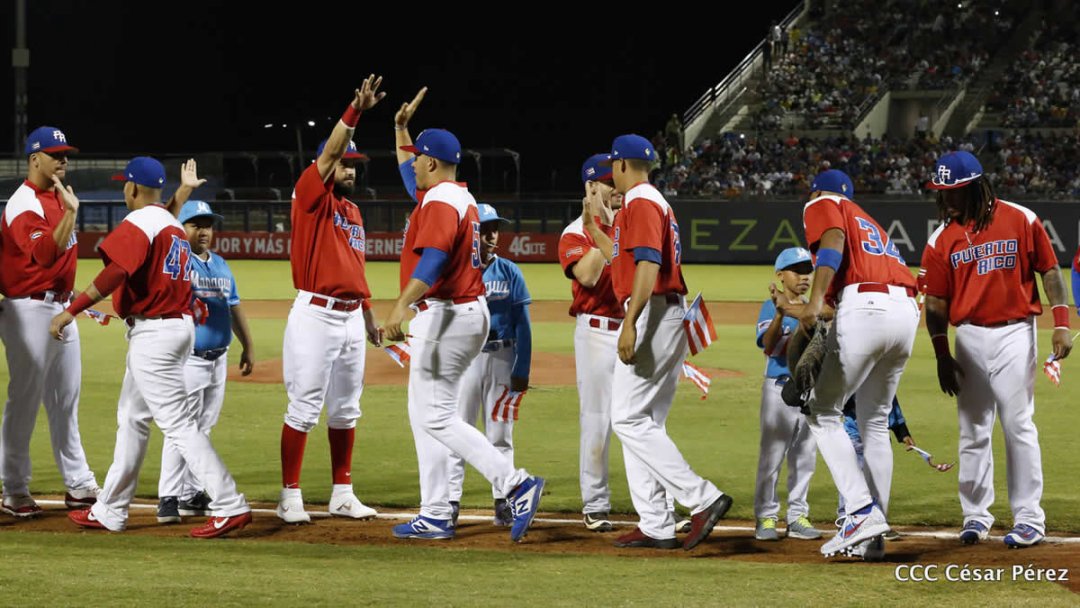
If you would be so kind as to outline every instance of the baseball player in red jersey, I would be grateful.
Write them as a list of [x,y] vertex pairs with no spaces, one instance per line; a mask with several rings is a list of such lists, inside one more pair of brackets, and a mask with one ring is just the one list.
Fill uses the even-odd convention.
[[650,166],[657,156],[648,139],[632,134],[617,137],[613,142],[610,162],[614,187],[623,197],[622,210],[615,216],[612,261],[612,285],[618,303],[625,306],[625,316],[616,345],[620,362],[615,364],[611,402],[611,425],[622,443],[630,493],[640,520],[637,529],[616,539],[616,547],[677,548],[675,515],[667,499],[669,495],[691,510],[691,528],[682,546],[688,551],[704,540],[731,506],[733,499],[694,472],[664,429],[688,346],[682,325],[687,290],[682,276],[679,228],[674,213],[659,191],[647,182]]
[[194,328],[191,315],[192,290],[189,277],[190,249],[186,233],[174,215],[161,202],[161,190],[165,181],[165,170],[157,160],[139,156],[128,163],[123,175],[125,201],[131,213],[98,246],[106,267],[71,305],[52,320],[50,331],[55,338],[62,341],[66,326],[79,314],[112,292],[116,314],[127,321],[129,346],[126,369],[118,406],[118,427],[113,462],[97,500],[89,510],[69,511],[69,518],[81,527],[122,531],[126,526],[128,513],[147,446],[151,421],[157,424],[167,439],[172,441],[212,499],[210,506],[214,514],[205,524],[190,531],[192,537],[213,538],[244,527],[252,520],[249,506],[206,435],[200,431],[194,414],[185,407],[187,394],[183,368],[194,343]]
[[407,338],[401,327],[409,307],[418,313],[410,324],[411,359],[407,405],[417,451],[421,497],[421,511],[412,521],[395,526],[392,532],[396,538],[447,539],[454,537],[448,482],[450,453],[458,454],[506,496],[512,510],[511,539],[516,542],[524,537],[538,509],[545,480],[519,469],[478,431],[457,414],[461,377],[483,348],[489,332],[490,320],[481,273],[480,226],[477,204],[464,183],[455,181],[462,150],[456,136],[442,129],[423,130],[413,145],[406,126],[424,94],[424,90],[409,104],[403,104],[394,119],[399,163],[414,162],[417,203],[406,224],[400,271],[401,293],[383,326],[387,338],[398,341]]
[[559,261],[567,278],[572,282],[572,302],[569,315],[576,317],[574,340],[577,383],[580,405],[579,477],[585,527],[596,532],[607,532],[614,529],[610,520],[609,451],[611,432],[611,397],[617,353],[616,343],[624,312],[611,287],[612,236],[615,211],[621,207],[621,197],[612,185],[611,168],[600,163],[610,160],[610,154],[591,155],[582,166],[582,179],[586,191],[582,215],[564,230],[559,241]]
[[[1058,360],[1067,357],[1072,347],[1066,290],[1053,247],[1040,219],[1030,209],[996,198],[978,160],[966,151],[946,153],[938,161],[935,175],[927,187],[938,191],[937,202],[942,223],[930,237],[921,260],[926,282],[926,325],[934,344],[941,390],[957,397],[959,428],[959,496],[965,522],[958,538],[967,545],[985,540],[995,519],[989,510],[994,501],[992,439],[995,416],[1000,420],[1006,445],[1008,493],[1015,526],[1003,539],[1010,548],[1028,547],[1041,541],[1045,533],[1045,514],[1040,505],[1043,481],[1038,432],[1033,420],[1035,375],[1038,362],[1035,317],[1043,312],[1034,275],[1041,274],[1054,317],[1053,354]],[[956,327],[956,358],[950,352],[947,333],[949,323]]]
[[[816,254],[815,278],[809,300],[799,318],[803,328],[811,328],[822,315],[827,303],[836,307],[835,318],[828,333],[825,359],[807,404],[811,414],[807,419],[820,451],[848,508],[835,536],[821,547],[822,555],[831,556],[866,542],[875,543],[874,551],[884,553],[882,535],[890,530],[886,518],[892,478],[892,454],[888,430],[888,417],[899,380],[910,354],[919,317],[915,280],[896,247],[874,219],[850,199],[854,189],[850,178],[839,170],[829,170],[818,175],[812,182],[810,198],[804,209],[804,226],[809,249]],[[867,474],[860,469],[852,443],[844,429],[843,406],[852,395],[856,395],[858,424],[863,440]]]
[[48,323],[70,300],[76,272],[77,254],[75,227],[79,202],[72,189],[61,184],[66,172],[68,154],[76,151],[56,127],[44,126],[32,131],[26,142],[28,176],[8,200],[0,225],[0,290],[6,298],[0,304],[0,336],[4,341],[9,372],[8,398],[3,411],[0,469],[3,485],[2,511],[17,517],[30,517],[42,511],[30,494],[31,463],[29,447],[38,411],[43,402],[47,414],[54,457],[67,490],[65,501],[69,508],[92,506],[99,487],[87,463],[78,428],[81,369],[79,332],[73,327],[60,342],[47,338]]
[[308,433],[315,427],[325,404],[332,468],[333,484],[329,507],[330,515],[360,519],[373,518],[378,512],[362,503],[354,494],[351,473],[356,421],[361,415],[359,402],[363,389],[365,361],[365,337],[377,346],[381,343],[370,307],[371,293],[365,278],[365,233],[359,208],[345,197],[352,193],[356,176],[355,162],[364,158],[350,139],[362,112],[374,107],[386,94],[378,91],[382,78],[370,75],[361,85],[328,139],[319,146],[316,161],[304,170],[296,184],[292,199],[292,240],[291,263],[294,287],[299,291],[287,321],[283,349],[283,374],[289,401],[281,436],[282,489],[276,514],[287,523],[309,523],[310,517],[304,508],[300,484],[300,475]]

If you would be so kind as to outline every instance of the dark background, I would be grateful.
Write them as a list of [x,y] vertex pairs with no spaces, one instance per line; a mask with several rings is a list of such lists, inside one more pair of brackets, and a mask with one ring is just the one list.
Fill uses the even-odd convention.
[[[726,8],[716,3],[712,12],[675,3],[653,3],[634,11],[628,3],[591,3],[558,8],[529,3],[509,3],[481,9],[453,2],[430,7],[414,3],[312,2],[141,2],[114,0],[28,0],[30,124],[59,126],[84,153],[156,153],[216,150],[296,150],[295,123],[315,119],[318,126],[302,128],[305,149],[326,136],[364,76],[373,71],[384,75],[388,98],[361,120],[355,138],[361,149],[392,149],[392,113],[425,84],[431,91],[412,125],[414,134],[429,125],[453,130],[466,148],[508,147],[522,153],[523,190],[572,189],[585,156],[608,149],[613,136],[630,131],[650,136],[662,128],[672,113],[682,114],[704,91],[725,76],[766,34],[771,22],[784,18],[796,2],[758,2]],[[14,76],[9,66],[0,98],[0,152],[11,151]],[[1,44],[6,51],[14,46],[14,1],[3,2]]]

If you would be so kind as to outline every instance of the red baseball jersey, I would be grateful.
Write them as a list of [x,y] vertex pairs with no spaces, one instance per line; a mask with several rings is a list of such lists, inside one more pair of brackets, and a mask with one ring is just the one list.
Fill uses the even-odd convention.
[[440,276],[422,298],[449,299],[485,295],[480,259],[480,226],[477,204],[464,183],[442,182],[428,190],[417,190],[418,203],[411,214],[406,227],[400,267],[400,287],[404,289],[421,257],[423,248],[432,247],[446,252],[449,257]]
[[292,236],[290,256],[294,288],[346,300],[369,299],[371,294],[365,275],[365,231],[361,214],[356,205],[333,193],[334,181],[332,171],[326,180],[321,179],[316,163],[312,163],[300,176],[293,191],[291,212]]
[[616,214],[614,226],[614,245],[612,265],[612,282],[617,301],[620,305],[628,300],[631,294],[636,266],[633,249],[641,246],[659,251],[661,256],[660,270],[652,294],[659,295],[671,293],[686,294],[687,290],[681,270],[681,246],[678,223],[670,206],[658,190],[647,182],[632,187],[624,196],[623,208]]
[[129,213],[121,224],[108,234],[98,247],[99,252],[106,263],[117,263],[128,275],[126,282],[113,293],[113,306],[119,316],[125,318],[135,314],[151,318],[172,314],[190,314],[192,295],[190,279],[190,247],[185,230],[175,217],[163,206],[154,204]]
[[990,325],[1041,314],[1042,310],[1034,273],[1043,273],[1058,267],[1058,260],[1042,222],[1032,211],[1022,206],[998,199],[994,204],[991,222],[986,229],[975,233],[972,225],[962,226],[953,221],[940,225],[931,236],[923,253],[922,270],[925,274],[928,295],[950,300],[949,321],[954,325],[969,322],[980,325]]
[[59,251],[44,239],[52,240],[54,230],[64,214],[64,204],[53,188],[41,190],[26,180],[8,200],[0,226],[0,291],[7,297],[23,297],[44,291],[67,292],[73,290],[77,259],[77,239],[74,231],[64,247]]
[[823,196],[808,202],[804,208],[804,229],[809,249],[816,255],[822,235],[829,229],[838,228],[845,234],[843,260],[826,293],[826,301],[836,302],[836,296],[845,286],[858,283],[879,283],[916,288],[916,282],[895,244],[891,242],[885,230],[867,213],[853,201],[839,196]]
[[[570,316],[586,314],[622,319],[625,311],[616,299],[612,286],[611,265],[606,263],[595,285],[591,288],[584,287],[574,278],[573,267],[591,249],[596,248],[596,243],[584,228],[582,219],[578,218],[563,231],[559,243],[559,260],[566,276],[572,280],[572,293],[573,299],[569,311]],[[611,238],[614,232],[614,227],[600,225],[600,229]]]

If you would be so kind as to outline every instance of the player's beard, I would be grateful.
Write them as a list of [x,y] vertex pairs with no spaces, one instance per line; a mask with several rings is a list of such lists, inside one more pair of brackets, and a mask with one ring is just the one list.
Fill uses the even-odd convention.
[[347,182],[335,182],[333,190],[335,195],[340,198],[349,197],[355,192],[355,181],[352,185]]

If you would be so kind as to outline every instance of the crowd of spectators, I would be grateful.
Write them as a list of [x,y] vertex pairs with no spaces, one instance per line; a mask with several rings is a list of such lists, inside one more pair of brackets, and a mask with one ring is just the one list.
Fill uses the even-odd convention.
[[1043,24],[1031,49],[1023,52],[1006,72],[985,105],[986,110],[1002,114],[1001,124],[1007,127],[1072,127],[1080,120],[1080,65],[1075,58],[1078,46],[1077,16],[1074,8],[1072,17],[1063,16],[1052,24]]

